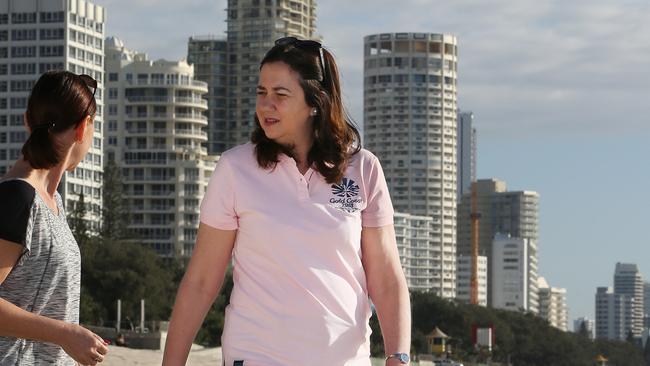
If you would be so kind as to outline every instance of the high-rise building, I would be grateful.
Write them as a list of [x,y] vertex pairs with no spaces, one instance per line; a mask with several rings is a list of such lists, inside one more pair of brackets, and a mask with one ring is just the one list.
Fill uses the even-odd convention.
[[[316,29],[316,0],[228,0],[227,15],[227,37],[228,53],[227,80],[228,84],[226,114],[226,149],[249,141],[254,125],[256,91],[260,62],[267,51],[273,46],[276,39],[288,36],[293,36],[303,39],[314,39]],[[211,153],[222,153],[218,150]],[[222,133],[218,131],[213,133]]]
[[642,277],[637,265],[629,263],[617,263],[615,268],[614,279],[614,293],[628,296],[633,299],[633,306],[630,327],[625,332],[631,331],[634,337],[640,337],[643,330],[644,298],[644,285]]
[[[470,256],[463,256],[461,255],[457,257],[457,283],[456,281],[457,290],[456,299],[469,303],[471,300],[471,275],[472,265]],[[483,306],[487,306],[487,287],[488,279],[487,275],[488,261],[487,257],[483,256],[478,256],[477,261],[478,266],[477,270],[478,293],[478,305]]]
[[646,328],[650,329],[650,282],[643,282],[643,327]]
[[194,36],[189,38],[187,62],[194,66],[194,79],[206,82],[208,86],[208,92],[204,97],[208,103],[208,129],[208,139],[207,146],[209,154],[216,155],[226,150],[230,145],[228,141],[226,117],[227,95],[227,65],[227,41],[225,37],[203,36]]
[[598,287],[595,297],[596,327],[596,338],[600,339],[621,340],[625,340],[632,324],[632,317],[634,305],[634,298],[613,292],[611,288],[607,287]]
[[[492,262],[490,258],[492,254],[492,244],[496,234],[508,234],[512,237],[528,239],[537,245],[538,239],[538,227],[539,197],[538,193],[531,191],[507,191],[506,182],[493,179],[479,179],[477,183],[477,209],[481,216],[479,222],[479,254],[488,257],[488,278],[492,280]],[[459,255],[471,256],[471,194],[466,194],[462,198],[458,208],[458,242],[457,251]],[[492,282],[488,281],[488,305],[491,305]]]
[[494,239],[491,260],[493,270],[490,277],[492,296],[492,307],[515,311],[527,311],[535,314],[539,313],[538,289],[537,246],[533,240],[526,238],[518,238],[507,235],[497,234]]
[[451,298],[455,296],[456,287],[455,280],[457,274],[451,270],[456,268],[449,263],[456,259],[455,253],[446,252],[438,241],[432,240],[437,226],[431,217],[413,215],[401,213],[395,213],[394,220],[397,244],[403,269],[406,277],[409,290],[430,291],[443,298]]
[[207,103],[202,97],[207,91],[207,83],[193,79],[193,67],[184,61],[149,60],[146,54],[130,51],[115,37],[106,40],[107,108],[107,120],[105,134],[107,138],[106,159],[115,161],[123,176],[125,197],[131,217],[128,227],[130,235],[154,249],[162,256],[190,255],[195,241],[199,220],[199,202],[204,193],[216,159],[208,155],[205,147],[207,120],[204,114],[207,109]]
[[474,126],[474,113],[469,112],[459,112],[458,116],[457,149],[457,182],[458,202],[465,195],[471,193],[471,182],[476,181],[477,159],[477,144],[476,129]]
[[102,199],[101,193],[103,165],[102,150],[103,97],[104,29],[106,14],[104,8],[89,1],[79,0],[54,1],[46,0],[0,0],[0,177],[4,174],[21,155],[21,148],[27,137],[23,121],[29,95],[32,87],[41,74],[50,70],[66,70],[79,74],[87,74],[98,80],[98,88],[95,95],[98,107],[95,119],[95,130],[91,147],[87,156],[73,172],[64,174],[58,189],[66,209],[70,213],[82,192],[88,209],[87,217],[90,230],[98,232],[100,223]]
[[[395,210],[414,215],[431,217],[435,227],[431,239],[447,255],[456,253],[456,143],[457,93],[456,89],[457,53],[456,38],[450,35],[423,33],[382,33],[364,37],[364,141],[366,147],[377,155],[382,164]],[[455,273],[455,259],[443,265],[443,272]]]
[[576,319],[575,319],[573,323],[573,330],[575,333],[579,333],[584,324],[585,329],[590,340],[595,338],[595,331],[594,322],[593,320],[588,318],[589,317],[580,317]]
[[538,277],[538,290],[539,316],[544,319],[547,320],[550,325],[563,331],[568,331],[568,311],[566,301],[566,289],[562,288],[551,287],[543,277]]

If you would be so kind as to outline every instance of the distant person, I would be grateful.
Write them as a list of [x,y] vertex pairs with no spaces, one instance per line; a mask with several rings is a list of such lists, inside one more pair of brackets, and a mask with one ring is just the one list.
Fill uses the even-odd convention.
[[119,333],[116,338],[115,341],[116,346],[128,347],[126,346],[128,346],[125,339],[124,335],[121,333]]
[[51,71],[42,75],[32,89],[23,121],[30,135],[22,148],[22,155],[0,182],[0,365],[90,365],[101,363],[108,350],[101,337],[78,325],[79,317],[81,263],[79,248],[67,223],[62,201],[57,189],[63,174],[74,169],[84,159],[93,140],[94,118],[97,108],[94,96],[98,84],[92,77],[63,71]]
[[361,148],[359,133],[345,113],[341,97],[338,68],[332,55],[317,42],[287,37],[278,40],[262,60],[257,89],[256,116],[252,142],[234,148],[224,153],[218,162],[201,205],[201,222],[192,258],[178,292],[167,339],[163,364],[169,366],[184,365],[194,337],[222,285],[225,272],[232,258],[234,286],[226,314],[222,341],[224,365],[265,366],[370,366],[370,297],[376,308],[383,331],[387,365],[407,365],[410,346],[410,309],[407,285],[399,260],[393,224],[393,210],[386,183],[378,158]]

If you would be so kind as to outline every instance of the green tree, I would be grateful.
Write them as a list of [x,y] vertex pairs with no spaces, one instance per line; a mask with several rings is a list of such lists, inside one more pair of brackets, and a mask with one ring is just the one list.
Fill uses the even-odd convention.
[[644,358],[644,365],[646,366],[650,366],[650,336],[648,336],[648,337],[645,344],[643,356]]
[[103,238],[114,241],[127,238],[127,227],[129,220],[129,214],[125,203],[123,191],[123,181],[121,171],[114,161],[110,160],[104,167],[102,196],[103,200],[102,217],[102,225],[101,234]]
[[87,212],[83,191],[79,196],[79,200],[75,203],[73,208],[68,217],[68,221],[72,232],[76,240],[79,244],[87,242],[89,240],[89,236],[88,225],[86,220],[86,216]]
[[233,288],[232,269],[230,268],[226,273],[222,287],[222,288],[217,298],[211,307],[203,322],[202,327],[200,328],[196,337],[196,343],[210,347],[221,346],[221,336],[223,331],[225,315],[225,309],[229,303],[230,296]]
[[584,321],[582,321],[579,328],[578,335],[585,338],[589,338],[590,336],[587,326],[586,322]]
[[177,272],[181,270],[177,262],[171,261],[165,266],[161,258],[152,250],[140,244],[122,241],[114,241],[98,238],[84,244],[81,249],[84,254],[82,262],[82,293],[84,302],[81,320],[86,323],[99,324],[107,320],[113,324],[116,319],[116,299],[122,299],[122,319],[128,317],[135,320],[140,318],[140,299],[146,299],[146,320],[169,320],[177,285],[174,280]]

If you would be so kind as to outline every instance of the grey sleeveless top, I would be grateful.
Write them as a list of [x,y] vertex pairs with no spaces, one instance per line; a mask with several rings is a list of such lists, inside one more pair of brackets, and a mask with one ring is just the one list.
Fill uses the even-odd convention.
[[[56,193],[58,216],[50,209],[29,183],[20,179],[0,181],[0,238],[18,244],[24,248],[19,260],[0,287],[0,298],[35,314],[72,323],[78,323],[79,314],[81,265],[79,248],[67,223],[60,195]],[[75,361],[66,354],[58,345],[10,337],[0,337],[0,366],[11,365],[76,365]]]

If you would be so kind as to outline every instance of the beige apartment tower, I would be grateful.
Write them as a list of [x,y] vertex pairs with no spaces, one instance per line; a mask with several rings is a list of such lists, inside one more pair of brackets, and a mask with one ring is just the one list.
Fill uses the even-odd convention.
[[154,249],[162,256],[169,257],[178,255],[189,256],[193,249],[199,222],[199,206],[217,158],[208,155],[204,145],[207,140],[207,119],[205,115],[208,103],[201,97],[208,92],[206,82],[194,80],[194,68],[184,61],[149,60],[145,54],[129,50],[115,37],[106,40],[107,110],[105,134],[107,138],[106,158],[116,162],[123,176],[125,197],[131,217],[128,227],[129,236]]

